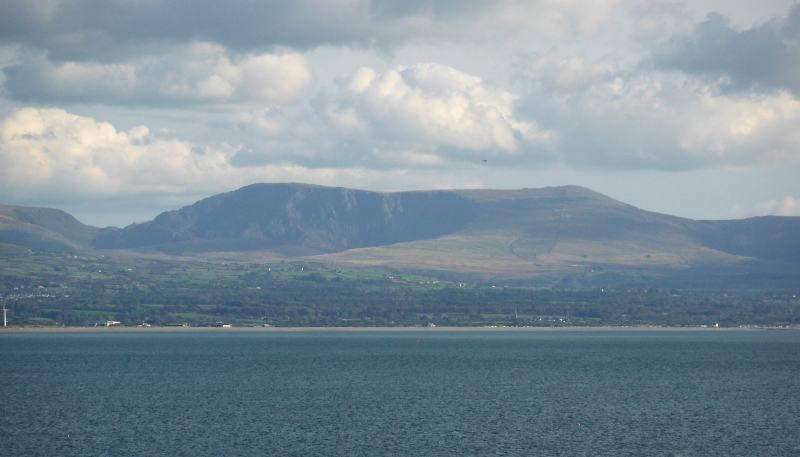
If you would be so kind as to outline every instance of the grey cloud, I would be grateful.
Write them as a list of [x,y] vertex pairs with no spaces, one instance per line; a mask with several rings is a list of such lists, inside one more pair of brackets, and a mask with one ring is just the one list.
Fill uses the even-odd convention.
[[411,16],[428,15],[443,17],[452,17],[462,15],[475,15],[488,10],[495,6],[496,2],[489,0],[406,0],[370,0],[370,11],[373,16],[377,18],[399,18]]
[[793,164],[800,160],[796,153],[800,140],[796,130],[800,116],[800,103],[785,91],[756,95],[745,93],[720,91],[699,79],[672,72],[665,73],[636,71],[615,73],[611,78],[602,78],[578,92],[553,97],[550,89],[542,85],[541,91],[524,98],[518,112],[521,119],[532,119],[544,129],[555,132],[556,149],[559,161],[576,169],[658,170],[679,171],[732,166],[766,166],[778,163]]
[[[432,36],[442,34],[442,28],[430,25],[440,19],[467,14],[478,20],[478,13],[494,3],[486,0],[434,2],[429,0],[413,2],[397,0],[352,1],[276,0],[234,0],[223,2],[208,0],[117,2],[86,0],[46,0],[34,2],[27,0],[7,0],[0,3],[0,42],[27,45],[47,51],[50,59],[58,61],[113,61],[121,59],[119,54],[141,52],[142,47],[198,41],[214,42],[233,49],[248,51],[274,46],[307,49],[326,44],[391,47],[398,42],[418,39],[419,34]],[[427,25],[408,28],[404,21],[410,16],[425,16],[429,18]]]
[[47,100],[51,101],[84,102],[129,102],[132,95],[129,91],[132,81],[126,77],[124,69],[118,68],[111,68],[103,72],[85,72],[79,77],[82,81],[78,84],[73,83],[77,81],[65,81],[57,77],[54,67],[47,62],[37,59],[21,64],[9,66],[3,69],[5,93],[12,99],[23,101]]
[[388,51],[407,43],[454,41],[479,41],[492,34],[539,33],[550,37],[593,32],[607,23],[620,4],[620,0],[534,1],[502,0],[231,0],[223,2],[212,0],[158,0],[136,1],[62,0],[5,0],[0,3],[0,44],[20,45],[46,52],[49,59],[57,62],[72,61],[117,62],[136,56],[157,54],[160,47],[193,42],[216,43],[238,52],[254,52],[277,47],[307,50],[327,45],[372,48]]
[[741,91],[752,90],[766,91],[775,90],[788,90],[796,95],[800,94],[800,30],[800,4],[795,4],[784,18],[776,18],[746,30],[738,30],[730,26],[726,17],[716,13],[710,13],[705,21],[696,25],[691,35],[674,39],[654,52],[653,61],[657,68],[679,71],[715,79],[725,78],[729,81],[728,88]]
[[198,44],[177,49],[175,53],[154,57],[136,59],[120,64],[107,64],[71,62],[56,65],[42,57],[29,58],[3,69],[5,93],[11,98],[19,101],[66,102],[160,106],[200,105],[215,106],[233,103],[244,104],[291,103],[311,84],[313,78],[310,67],[305,57],[298,54],[280,54],[246,55],[232,60],[220,45]]

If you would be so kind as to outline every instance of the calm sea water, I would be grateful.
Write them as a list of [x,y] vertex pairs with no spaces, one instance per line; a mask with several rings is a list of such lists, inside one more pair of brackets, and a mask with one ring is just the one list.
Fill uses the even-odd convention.
[[0,456],[567,456],[800,456],[800,332],[792,331],[559,331],[555,332],[473,332],[123,333],[0,333]]

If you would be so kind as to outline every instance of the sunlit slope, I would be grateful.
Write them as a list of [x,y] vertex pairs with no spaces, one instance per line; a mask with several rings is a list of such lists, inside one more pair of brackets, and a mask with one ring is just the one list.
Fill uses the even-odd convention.
[[786,270],[782,265],[800,265],[800,217],[767,217],[727,221],[698,221],[645,211],[578,186],[509,190],[451,190],[399,192],[375,192],[295,183],[257,184],[207,198],[180,209],[163,213],[151,221],[118,228],[95,229],[84,225],[60,210],[0,206],[0,242],[32,248],[66,251],[100,249],[115,255],[148,255],[255,262],[297,258],[352,264],[415,268],[493,275],[518,276],[580,269],[585,272],[610,268],[703,268],[707,270],[752,261],[770,264],[770,272]]
[[[568,186],[555,188],[511,190],[470,190],[456,192],[479,205],[478,217],[459,231],[434,240],[422,240],[376,248],[352,250],[324,257],[333,261],[479,272],[512,274],[560,269],[566,266],[616,265],[635,266],[686,266],[709,262],[731,262],[746,254],[714,249],[708,241],[714,240],[713,227],[701,230],[706,224],[686,219],[644,211],[581,187]],[[782,230],[800,227],[796,220]],[[761,253],[755,247],[748,254],[758,257]],[[701,231],[706,238],[698,236]]]

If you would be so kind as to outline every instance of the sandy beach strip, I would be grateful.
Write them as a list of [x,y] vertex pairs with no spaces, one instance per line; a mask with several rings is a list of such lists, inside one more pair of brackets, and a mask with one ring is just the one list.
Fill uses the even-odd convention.
[[508,326],[464,327],[448,327],[444,326],[426,327],[320,327],[225,327],[163,327],[159,326],[145,327],[102,326],[94,327],[0,327],[0,333],[125,333],[202,332],[214,333],[237,332],[522,332],[585,331],[720,331],[743,330],[800,330],[800,327],[757,327],[753,326],[739,327],[675,327],[653,326],[629,326],[571,327],[567,326],[557,327],[512,327]]

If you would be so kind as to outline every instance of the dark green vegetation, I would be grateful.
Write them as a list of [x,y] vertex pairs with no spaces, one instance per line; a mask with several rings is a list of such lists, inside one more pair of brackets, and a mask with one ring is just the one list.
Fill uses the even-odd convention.
[[304,326],[409,326],[420,325],[483,326],[487,325],[536,326],[658,325],[685,326],[800,325],[800,300],[793,294],[671,290],[660,288],[631,289],[615,288],[570,289],[562,286],[534,287],[482,282],[467,283],[423,273],[415,274],[379,268],[365,269],[347,268],[311,262],[279,262],[271,264],[255,264],[129,259],[35,251],[0,244],[0,302],[9,309],[10,325],[59,325],[82,326],[114,320],[130,326],[146,322],[153,325],[176,324],[204,325],[223,321],[241,325]]

